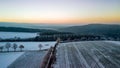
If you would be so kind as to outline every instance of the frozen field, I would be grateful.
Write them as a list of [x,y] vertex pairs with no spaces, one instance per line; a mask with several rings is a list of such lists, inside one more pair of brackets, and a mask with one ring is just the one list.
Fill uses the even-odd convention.
[[[24,45],[24,49],[22,50],[39,50],[39,49],[38,45],[41,44],[42,44],[43,47],[40,49],[47,49],[51,47],[52,46],[54,46],[55,42],[56,41],[52,41],[52,42],[10,42],[11,44],[10,51],[13,51],[13,48],[12,47],[14,43],[15,43],[19,46],[20,45]],[[8,42],[0,42],[0,46],[6,46],[4,45]],[[4,47],[4,50],[2,51],[4,51],[8,50]],[[18,51],[21,49],[17,48],[17,52]]]
[[44,56],[46,53],[46,51],[40,51],[34,52],[36,51],[32,52],[26,52],[22,55],[10,65],[9,64],[8,68],[40,68],[40,65]]
[[120,41],[105,41],[107,42],[116,44],[120,45]]
[[7,68],[7,66],[14,62],[17,58],[23,54],[25,53],[23,52],[18,52],[14,53],[13,52],[9,53],[0,53],[0,68]]
[[37,34],[35,33],[30,33],[18,32],[0,32],[0,38],[4,39],[11,38],[19,37],[22,38],[29,38],[36,37]]
[[[17,67],[24,68],[39,68],[40,64],[42,59],[46,53],[46,51],[35,51],[40,49],[39,48],[38,45],[41,44],[42,44],[43,48],[42,46],[42,49],[47,49],[51,47],[52,46],[54,46],[55,42],[11,42],[10,41],[11,45],[10,51],[13,51],[13,47],[12,49],[13,43],[16,43],[18,45],[22,45],[20,44],[24,45],[25,48],[23,50],[27,51],[28,50],[32,50],[30,52],[16,52],[2,53],[1,51],[0,56],[0,68],[7,68],[8,65],[9,67],[10,68],[19,68]],[[7,42],[0,42],[0,46],[5,46],[6,43]],[[4,50],[2,51],[4,51],[8,50],[4,47]],[[18,48],[17,48],[17,51],[21,50]]]
[[87,42],[89,41],[85,42],[84,41],[82,42],[77,42],[63,43],[59,44],[57,50],[57,60],[55,66],[54,64],[54,68],[120,68],[120,44],[117,43],[120,43],[120,42],[111,41],[109,42],[99,41],[95,41],[91,42],[93,41],[89,42],[91,41]]

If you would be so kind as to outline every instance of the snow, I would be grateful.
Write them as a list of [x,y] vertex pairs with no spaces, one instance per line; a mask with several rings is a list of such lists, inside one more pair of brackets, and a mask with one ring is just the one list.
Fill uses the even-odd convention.
[[[81,42],[76,42],[60,43],[58,46],[60,47],[57,47],[56,57],[57,61],[56,59],[56,64],[54,64],[54,68],[79,68],[77,67],[82,68],[120,68],[120,61],[119,57],[120,59],[119,53],[120,55],[120,42],[112,41],[79,41]],[[113,44],[112,42],[116,43],[118,44]]]
[[[23,44],[25,48],[22,50],[39,50],[39,49],[38,45],[41,44],[42,44],[43,47],[40,49],[46,49],[50,48],[50,47],[55,45],[56,42],[55,41],[51,41],[51,42],[8,42],[12,44],[11,45],[15,44],[13,43],[16,43],[18,46],[22,44],[22,46]],[[5,68],[9,65],[13,63],[19,56],[23,55],[24,52],[8,52],[10,53],[0,53],[0,68]],[[0,42],[0,46],[5,46],[5,45],[7,42]],[[4,47],[4,50],[2,51],[4,51],[8,50]],[[13,48],[10,48],[10,51],[13,51]],[[17,48],[17,51],[21,50],[18,48]],[[40,57],[40,56],[39,55],[39,57]]]
[[9,68],[40,68],[40,65],[45,55],[46,55],[47,51],[33,51],[31,52],[26,52],[16,60],[14,62],[7,67]]
[[[24,45],[24,49],[22,50],[39,50],[39,49],[38,45],[41,44],[42,44],[43,47],[40,49],[46,49],[50,48],[50,47],[55,45],[56,42],[54,41],[50,41],[52,42],[10,42],[8,42],[12,44],[10,45],[13,45],[15,43],[19,46],[20,45]],[[5,45],[7,42],[0,42],[0,46],[5,46]],[[13,48],[11,46],[10,51],[13,51]],[[4,50],[2,51],[4,51],[8,50],[4,47]],[[21,49],[17,48],[17,51]]]
[[35,33],[30,33],[18,32],[0,32],[0,38],[5,39],[18,37],[23,38],[27,38],[36,37],[37,34]]
[[120,45],[120,41],[106,41],[104,42],[108,42]]
[[25,52],[11,52],[9,53],[0,53],[0,68],[7,68],[7,66],[14,62],[17,58],[23,54]]

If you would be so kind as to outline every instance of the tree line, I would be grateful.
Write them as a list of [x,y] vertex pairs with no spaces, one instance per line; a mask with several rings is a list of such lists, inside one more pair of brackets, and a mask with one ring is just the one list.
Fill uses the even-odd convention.
[[[22,53],[23,49],[24,47],[25,49],[24,45],[18,45],[15,43],[14,42],[12,46],[12,44],[8,42],[8,44],[7,42],[4,46],[0,46],[0,52],[12,52],[10,49],[11,47],[13,49],[13,53],[14,52],[21,51]],[[43,45],[41,44],[38,45],[39,51],[43,50],[42,49]],[[49,46],[49,44],[45,44],[45,46]],[[16,49],[20,48],[19,49],[19,50]],[[5,51],[3,51],[3,50],[4,50]]]
[[20,50],[19,51],[23,51],[24,45],[17,45],[15,42],[12,46],[12,44],[8,42],[8,43],[5,44],[5,46],[0,46],[0,50],[2,53],[5,48],[7,52],[10,52],[10,48],[12,48],[15,53],[17,50],[15,49],[19,48]]
[[33,38],[29,38],[23,39],[17,38],[16,40],[16,36],[14,39],[1,39],[0,42],[10,42],[21,41],[25,42],[23,41],[54,41],[58,38],[59,38],[63,41],[71,40],[76,41],[88,41],[101,40],[112,40],[119,41],[120,39],[120,37],[112,36],[113,37],[109,36],[102,35],[88,34],[76,34],[68,32],[39,32],[41,33],[37,33],[37,36]]

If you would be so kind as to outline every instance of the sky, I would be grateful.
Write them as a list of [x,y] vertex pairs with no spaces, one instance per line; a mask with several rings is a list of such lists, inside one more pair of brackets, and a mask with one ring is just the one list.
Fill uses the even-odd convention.
[[52,24],[80,24],[97,23],[120,23],[120,0],[0,0],[0,22],[8,22],[25,23],[35,23]]

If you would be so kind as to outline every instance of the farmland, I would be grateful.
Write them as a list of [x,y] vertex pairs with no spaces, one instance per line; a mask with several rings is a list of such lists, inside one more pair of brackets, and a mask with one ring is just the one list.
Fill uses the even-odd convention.
[[0,53],[0,68],[8,68],[6,67],[15,61],[15,60],[23,54],[25,53],[23,52],[14,52],[16,53],[12,52],[10,53]]
[[[35,50],[39,50],[39,49],[38,45],[41,44],[42,45],[42,49],[41,47],[42,51],[43,49],[47,49],[51,47],[52,46],[54,46],[55,42],[56,41],[53,41],[49,42],[8,42],[12,45],[11,46],[9,49],[10,51],[14,51],[12,47],[14,43],[18,45],[19,46],[20,45],[24,45],[24,50],[23,48],[24,51]],[[6,49],[5,46],[7,42],[0,42],[0,46],[3,46],[4,47],[3,52],[7,50]],[[15,50],[19,51],[21,49],[18,48]]]
[[[120,42],[112,41],[80,41],[78,42],[73,42],[59,43],[59,44],[56,49],[57,50],[56,55],[56,60],[54,64],[53,63],[54,68],[119,68],[120,66]],[[39,51],[38,45],[41,44],[43,45],[42,49],[47,49],[51,46],[54,46],[55,42],[10,42],[11,44],[15,43],[19,45],[22,44],[26,47],[22,50],[24,50],[23,52],[19,52],[19,48],[18,50],[17,48],[18,52],[13,52],[13,50],[11,47],[10,50],[12,52],[6,52],[0,53],[0,64],[3,64],[1,65],[0,66],[2,68],[40,68],[40,65],[44,57],[47,52],[48,51],[41,50],[43,51]],[[0,44],[3,45],[5,45],[6,42],[1,42]],[[5,50],[2,51],[6,51],[6,48]]]
[[89,41],[85,41],[83,42],[77,42],[61,43],[59,44],[57,50],[56,57],[57,59],[55,65],[54,63],[54,68],[119,68],[120,66],[120,44],[116,44],[112,42],[100,41],[93,41],[95,42]]
[[[39,68],[42,60],[44,56],[44,55],[48,52],[43,50],[45,49],[49,49],[50,47],[55,45],[55,42],[53,41],[50,42],[9,42],[11,45],[10,49],[9,47],[9,52],[7,52],[7,48],[6,50],[5,45],[7,42],[2,42],[1,41],[0,46],[3,46],[4,47],[2,52],[0,52],[0,68]],[[18,46],[22,44],[23,46],[24,44],[24,48],[22,52],[21,53],[19,48],[18,47],[14,53],[14,49],[12,47],[14,43],[16,43]],[[38,46],[40,44],[42,45],[41,50],[41,52]]]
[[0,38],[3,39],[7,39],[12,38],[12,39],[16,37],[23,38],[29,38],[36,37],[37,33],[31,33],[19,32],[0,32]]
[[40,68],[40,65],[43,58],[46,53],[46,51],[40,51],[42,52],[37,51],[39,52],[27,52],[22,55],[10,65],[9,64],[8,68]]

